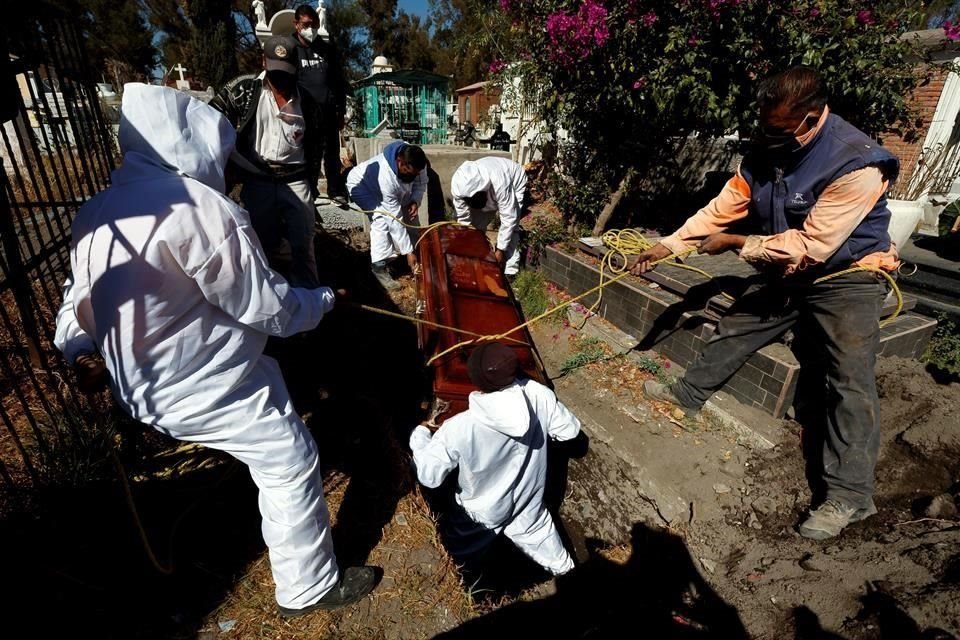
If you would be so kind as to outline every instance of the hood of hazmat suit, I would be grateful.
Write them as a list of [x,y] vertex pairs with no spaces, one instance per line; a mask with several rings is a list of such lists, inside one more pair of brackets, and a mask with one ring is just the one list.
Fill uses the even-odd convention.
[[269,268],[246,212],[224,195],[224,169],[235,140],[233,128],[219,112],[181,92],[167,88],[128,83],[125,88],[121,109],[120,144],[124,159],[112,177],[113,185],[82,206],[72,226],[72,281],[68,281],[58,320],[56,343],[70,361],[83,351],[97,350],[104,356],[115,397],[135,419],[165,431],[168,426],[183,430],[202,424],[205,430],[215,429],[219,420],[243,424],[253,421],[263,407],[252,404],[251,389],[284,384],[276,367],[263,364],[261,356],[268,335],[285,336],[314,327],[334,303],[331,289],[295,289]]
[[522,387],[516,383],[499,391],[488,393],[475,392],[471,393],[468,400],[469,408],[477,422],[488,428],[514,438],[520,438],[529,430],[531,419],[530,412]]
[[[496,248],[502,251],[509,251],[516,256],[514,263],[507,265],[507,274],[516,273],[520,256],[514,249],[519,238],[515,237],[526,197],[527,183],[523,167],[507,158],[492,156],[462,163],[453,176],[451,182],[451,192],[457,220],[463,224],[471,224],[484,230],[490,221],[489,215],[496,213],[500,221],[497,237]],[[480,210],[471,209],[465,200],[479,192],[487,192],[487,202]]]
[[491,182],[490,178],[482,173],[478,164],[474,161],[464,161],[456,171],[453,176],[451,182],[451,194],[453,198],[468,198],[479,192],[485,191],[491,186]]
[[459,467],[457,499],[473,520],[498,531],[523,511],[538,512],[542,507],[547,459],[546,439],[567,440],[579,434],[580,423],[547,387],[533,380],[519,379],[516,383],[498,392],[470,394],[468,410],[449,418],[431,438],[426,427],[417,427],[410,440],[419,480],[428,487],[438,487],[447,474]]

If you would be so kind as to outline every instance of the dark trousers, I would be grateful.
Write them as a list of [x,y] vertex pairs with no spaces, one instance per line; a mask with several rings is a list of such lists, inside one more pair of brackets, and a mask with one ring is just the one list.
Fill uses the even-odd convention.
[[322,153],[323,163],[323,170],[327,186],[327,196],[346,195],[346,190],[340,157],[340,137],[339,120],[332,109],[324,109],[320,118],[322,133],[323,149]]
[[818,284],[807,281],[788,281],[751,287],[732,307],[729,314],[721,320],[716,333],[683,378],[670,388],[684,407],[698,408],[737,371],[754,352],[775,340],[796,324],[804,332],[803,343],[816,352],[823,367],[824,380],[817,382],[825,392],[821,471],[826,498],[837,500],[857,508],[866,507],[874,493],[874,472],[879,449],[879,401],[876,388],[875,362],[879,344],[879,313],[886,291],[885,283],[874,273],[856,272]]

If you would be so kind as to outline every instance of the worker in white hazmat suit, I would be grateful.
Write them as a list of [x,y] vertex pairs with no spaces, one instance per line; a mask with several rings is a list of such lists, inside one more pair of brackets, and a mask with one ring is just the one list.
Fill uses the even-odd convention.
[[[573,569],[573,560],[563,544],[552,517],[543,502],[547,468],[547,439],[565,441],[576,437],[580,431],[580,422],[556,397],[552,391],[538,382],[517,376],[518,358],[512,349],[500,343],[484,343],[477,347],[467,361],[471,381],[482,391],[470,393],[468,410],[449,418],[435,434],[421,424],[413,432],[409,441],[418,478],[426,487],[437,488],[450,473],[459,467],[457,501],[476,526],[492,534],[502,533],[529,557],[555,575],[561,575]],[[484,536],[460,528],[459,536],[489,543],[494,535]],[[461,553],[471,555],[479,551],[473,543],[458,543]]]
[[124,162],[112,175],[112,185],[81,208],[72,226],[72,280],[68,280],[57,321],[56,344],[70,362],[81,362],[80,376],[88,374],[90,354],[101,353],[115,399],[133,418],[175,438],[224,451],[247,465],[258,490],[264,540],[268,546],[280,612],[290,617],[317,608],[334,608],[359,600],[373,588],[376,578],[372,567],[356,567],[340,572],[335,558],[315,441],[293,408],[277,363],[262,354],[268,336],[286,336],[314,328],[334,306],[335,294],[330,288],[296,289],[270,269],[247,213],[224,195],[224,169],[236,137],[232,125],[214,109],[173,89],[128,83],[123,96],[119,140]]
[[522,167],[510,159],[498,157],[486,157],[473,161],[465,161],[454,173],[451,184],[451,193],[458,221],[484,231],[488,228],[495,216],[499,215],[499,227],[496,243],[495,253],[507,276],[517,275],[521,257],[519,249],[519,221],[525,211],[527,194],[527,179]]
[[405,256],[412,271],[416,271],[418,266],[410,233],[401,220],[411,225],[416,225],[420,205],[427,186],[427,157],[420,147],[397,141],[388,145],[381,154],[375,156],[353,168],[347,177],[347,189],[351,200],[370,217],[370,248],[373,273],[382,286],[390,290],[399,287],[389,274],[387,267],[388,260],[399,254]]

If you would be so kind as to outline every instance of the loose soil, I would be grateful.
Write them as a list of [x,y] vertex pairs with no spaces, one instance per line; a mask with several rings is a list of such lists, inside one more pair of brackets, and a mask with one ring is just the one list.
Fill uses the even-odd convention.
[[[591,438],[591,454],[570,461],[566,499],[560,511],[571,529],[585,532],[587,549],[617,551],[623,559],[612,585],[595,581],[594,571],[610,581],[610,560],[594,553],[584,568],[586,577],[559,584],[558,594],[532,607],[526,602],[511,607],[551,617],[563,637],[611,637],[620,622],[636,626],[637,610],[646,613],[646,623],[665,637],[841,638],[857,639],[950,637],[960,632],[960,528],[956,508],[960,474],[960,384],[938,385],[919,362],[884,358],[878,365],[883,441],[877,473],[877,516],[849,528],[834,541],[808,542],[793,531],[810,502],[798,423],[783,422],[789,434],[775,450],[759,452],[740,444],[735,434],[707,421],[681,421],[668,408],[647,402],[639,389],[646,375],[622,357],[586,366],[556,381],[558,396],[580,412]],[[555,372],[576,347],[575,330],[539,328],[533,333],[550,370]],[[647,501],[658,483],[666,483],[688,503],[685,512]],[[489,633],[522,615],[507,608],[465,626]],[[940,511],[925,516],[924,510],[936,495]],[[563,614],[579,598],[586,598],[575,614]],[[636,597],[622,599],[613,590],[624,590]],[[599,590],[605,595],[599,603],[589,596]]]
[[[548,502],[558,508],[579,568],[555,582],[506,544],[492,550],[488,565],[462,574],[444,551],[437,527],[450,494],[421,491],[412,480],[405,446],[426,389],[412,325],[354,310],[334,313],[311,335],[271,344],[270,353],[280,361],[296,405],[319,441],[338,557],[342,564],[368,563],[383,567],[385,577],[371,598],[348,610],[285,621],[276,615],[268,561],[259,532],[256,493],[246,474],[224,458],[199,449],[186,450],[151,433],[126,460],[147,533],[164,562],[174,559],[174,576],[160,576],[146,563],[117,482],[99,478],[81,489],[47,491],[34,512],[0,520],[0,540],[7,551],[6,582],[14,591],[4,607],[8,637],[191,638],[380,638],[515,637],[525,628],[553,638],[948,638],[960,632],[960,525],[956,513],[960,458],[960,384],[938,385],[918,362],[882,359],[877,371],[882,404],[883,440],[877,476],[877,516],[849,528],[836,540],[819,543],[802,539],[792,530],[810,501],[798,424],[785,421],[783,444],[768,452],[751,449],[722,424],[683,418],[643,398],[641,382],[653,375],[607,348],[607,358],[560,376],[561,365],[577,350],[577,330],[566,323],[542,323],[533,335],[561,398],[583,418],[586,438],[552,449]],[[323,237],[324,280],[350,288],[360,302],[410,313],[413,302],[409,276],[399,276],[406,286],[391,300],[372,282],[363,248]]]

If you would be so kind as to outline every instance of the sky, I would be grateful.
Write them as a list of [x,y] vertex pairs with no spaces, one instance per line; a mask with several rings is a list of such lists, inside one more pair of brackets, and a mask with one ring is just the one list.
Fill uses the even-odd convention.
[[428,10],[428,0],[398,0],[398,8],[405,10],[409,13],[426,17]]

